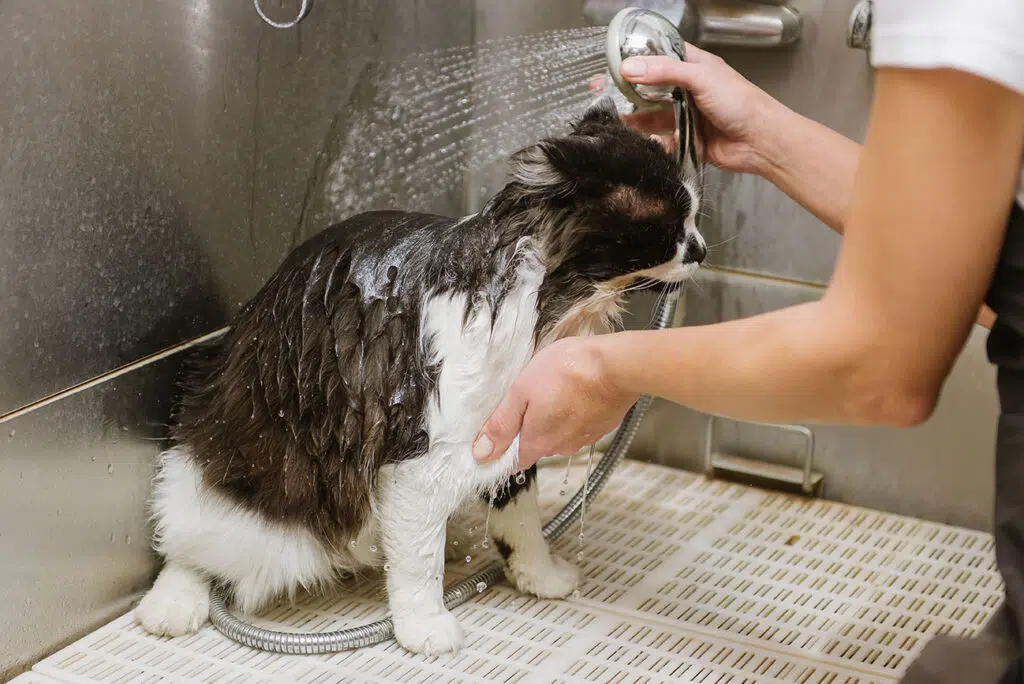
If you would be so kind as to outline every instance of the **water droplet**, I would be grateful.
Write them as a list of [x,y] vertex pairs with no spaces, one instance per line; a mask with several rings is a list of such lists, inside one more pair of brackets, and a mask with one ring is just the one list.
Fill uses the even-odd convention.
[[476,589],[478,593],[481,593],[486,590],[487,586],[485,582],[478,582],[476,585]]
[[516,476],[515,480],[517,484],[521,485],[525,484],[526,480],[526,476],[525,473],[521,472],[516,475]]
[[372,553],[376,553],[377,551],[377,546],[375,545],[371,545],[369,548],[369,549]]
[[566,496],[567,492],[568,491],[564,488],[560,490],[559,495],[562,496]]
[[390,565],[387,563],[385,563],[383,567],[384,571],[386,572],[390,571]]
[[90,462],[94,462],[96,461],[96,457],[95,455],[91,455],[90,458]]
[[453,547],[458,547],[459,545],[459,541],[454,539],[452,543]]
[[13,438],[12,439],[16,436],[16,429],[11,429],[8,434],[9,434],[9,438]]
[[581,597],[581,593],[579,589],[575,589],[572,594],[572,599],[577,600]]
[[351,548],[355,549],[357,545],[355,540],[351,540],[349,544],[350,548]]
[[62,514],[62,508],[58,507],[56,510],[56,514],[57,516],[61,516]]
[[283,409],[278,411],[278,416],[281,418],[283,418],[285,414]]
[[130,546],[132,542],[131,538],[130,536],[126,536],[125,539],[125,544]]
[[108,463],[107,469],[107,473],[111,476],[114,472],[114,467],[112,463]]
[[112,532],[109,536],[109,543],[114,543],[115,541],[115,536]]
[[482,548],[484,549],[488,549],[489,547],[489,541],[486,539],[485,538],[482,542]]
[[465,562],[468,564],[471,563],[472,559],[473,558],[469,555],[468,554],[465,558]]
[[583,560],[584,555],[582,551],[581,551],[577,553],[576,557],[578,562],[582,562]]

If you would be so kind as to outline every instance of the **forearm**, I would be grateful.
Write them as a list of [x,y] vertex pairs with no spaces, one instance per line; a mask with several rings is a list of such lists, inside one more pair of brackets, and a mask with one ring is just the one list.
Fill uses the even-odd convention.
[[730,322],[657,331],[623,332],[594,339],[609,383],[627,392],[658,396],[700,411],[752,421],[912,425],[926,418],[938,389],[922,381],[916,387],[911,374],[900,374],[887,367],[888,350],[883,347],[887,336],[862,323],[847,322],[824,302],[816,302]]
[[[824,126],[779,105],[775,111],[765,115],[765,124],[756,158],[756,172],[773,184],[839,234],[844,234],[844,218],[852,196],[855,176],[861,153],[861,145]],[[975,324],[990,329],[995,319],[995,313],[982,305]]]
[[756,148],[755,172],[778,187],[790,197],[839,234],[844,234],[844,221],[853,191],[854,179],[860,158],[861,146],[842,135],[777,103],[764,116]]

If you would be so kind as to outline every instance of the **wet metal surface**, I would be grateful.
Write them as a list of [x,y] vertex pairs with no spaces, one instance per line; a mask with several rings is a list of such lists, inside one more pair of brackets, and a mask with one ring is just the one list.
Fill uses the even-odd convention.
[[[361,67],[369,60],[472,41],[471,1],[367,2],[323,3],[295,30],[276,30],[262,23],[250,3],[155,0],[145,3],[8,0],[0,5],[0,219],[0,403],[0,414],[218,326],[272,271],[298,234],[296,229],[313,174],[314,164],[335,114],[361,104],[349,99]],[[267,2],[267,12],[290,14],[289,2]]]
[[[296,237],[306,197],[316,193],[315,163],[337,113],[367,105],[352,94],[361,70],[369,61],[473,42],[473,0],[357,0],[318,4],[298,29],[278,30],[263,24],[249,1],[169,0],[129,3],[108,0],[5,0],[0,3],[0,321],[0,416],[219,327],[276,267]],[[154,561],[147,549],[144,505],[181,358],[177,355],[102,382],[0,425],[0,621],[9,626],[0,637],[0,677],[122,611],[150,579]],[[299,0],[264,0],[268,15],[293,17]],[[442,200],[437,210],[461,212],[462,194]]]

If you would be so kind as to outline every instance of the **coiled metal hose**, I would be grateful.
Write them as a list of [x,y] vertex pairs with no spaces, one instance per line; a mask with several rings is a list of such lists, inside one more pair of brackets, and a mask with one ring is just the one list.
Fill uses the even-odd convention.
[[[227,609],[224,588],[214,584],[210,596],[210,619],[215,628],[232,640],[260,650],[286,654],[324,654],[369,646],[394,638],[393,625],[390,618],[341,630],[318,633],[297,633],[268,630],[239,620]],[[617,430],[609,447],[591,473],[587,482],[544,527],[544,536],[549,540],[557,539],[578,519],[587,504],[601,491],[614,469],[627,453],[643,418],[653,398],[645,394],[630,409]],[[477,587],[481,584],[488,588],[504,578],[503,563],[497,562],[452,586],[444,594],[444,605],[450,610],[480,592]],[[679,299],[679,287],[675,286],[660,298],[655,310],[651,327],[657,329],[670,327]]]

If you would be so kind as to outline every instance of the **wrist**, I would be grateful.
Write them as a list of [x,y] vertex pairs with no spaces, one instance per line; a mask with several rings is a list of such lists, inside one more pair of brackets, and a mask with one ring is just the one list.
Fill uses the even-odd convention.
[[610,394],[629,398],[635,402],[644,392],[642,383],[628,372],[630,365],[627,358],[636,347],[636,340],[628,339],[636,335],[629,330],[591,337],[592,350],[599,363],[600,375],[606,391]]
[[787,156],[785,151],[788,146],[785,141],[788,132],[792,130],[799,115],[767,95],[755,104],[751,130],[748,139],[750,151],[748,162],[748,172],[772,181],[783,172]]

